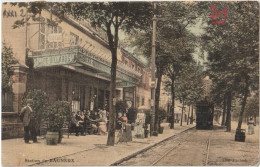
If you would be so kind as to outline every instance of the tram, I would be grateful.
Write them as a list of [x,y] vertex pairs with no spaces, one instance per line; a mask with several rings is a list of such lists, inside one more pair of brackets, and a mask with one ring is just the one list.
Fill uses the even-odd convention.
[[209,102],[205,100],[204,101],[200,101],[196,103],[196,129],[213,129],[213,125],[214,109],[214,104]]

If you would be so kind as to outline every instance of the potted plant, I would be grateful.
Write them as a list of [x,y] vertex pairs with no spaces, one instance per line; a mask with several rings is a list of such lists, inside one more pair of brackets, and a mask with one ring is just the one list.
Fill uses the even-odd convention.
[[47,145],[55,145],[59,142],[57,141],[61,141],[62,135],[62,134],[61,130],[68,116],[69,114],[70,116],[70,103],[65,101],[56,101],[56,102],[49,106],[44,114],[44,120],[47,126],[47,128],[46,141]]
[[164,108],[159,108],[158,112],[158,116],[159,126],[158,133],[161,134],[163,133],[164,127],[161,127],[161,122],[166,118],[167,114],[166,110],[162,109]]
[[148,124],[151,124],[151,111],[150,110],[146,110],[144,111],[145,115],[145,128],[144,126],[145,133],[145,138],[148,138],[150,130],[149,132],[148,128]]

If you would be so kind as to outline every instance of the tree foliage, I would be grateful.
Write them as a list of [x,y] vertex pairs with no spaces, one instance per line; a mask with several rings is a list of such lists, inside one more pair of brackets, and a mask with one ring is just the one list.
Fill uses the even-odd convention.
[[8,46],[4,43],[3,42],[2,51],[2,82],[2,90],[3,92],[7,92],[11,90],[10,78],[10,71],[11,65],[12,65],[18,62],[14,57],[13,49],[9,46]]
[[[259,49],[259,5],[255,2],[216,2],[215,5],[220,9],[227,8],[228,14],[224,24],[211,24],[212,20],[208,17],[204,17],[204,22],[208,24],[205,29],[206,34],[201,37],[202,41],[201,47],[208,52],[208,58],[209,62],[208,64],[210,75],[214,83],[212,96],[216,99],[223,99],[224,94],[227,92],[232,92],[233,96],[241,98],[241,109],[238,129],[241,128],[242,118],[244,110],[249,94],[249,90],[258,90],[258,76],[259,78],[258,69],[259,63],[258,59]],[[211,14],[209,8],[212,3],[210,2],[198,3],[198,8],[197,12],[200,14],[205,13],[209,15]]]
[[189,105],[193,104],[194,102],[200,98],[201,98],[202,87],[203,83],[203,73],[202,68],[193,61],[192,62],[184,63],[183,62],[184,67],[181,72],[179,76],[175,79],[178,84],[175,89],[177,99],[182,100],[183,100]]

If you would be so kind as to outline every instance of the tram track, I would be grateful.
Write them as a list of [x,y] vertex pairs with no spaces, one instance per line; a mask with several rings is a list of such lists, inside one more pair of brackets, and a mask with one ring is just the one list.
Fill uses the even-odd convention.
[[[154,166],[159,162],[165,157],[172,151],[180,145],[184,143],[183,141],[181,142],[180,142],[175,146],[173,147],[163,154],[163,156],[162,156],[151,164],[150,166]],[[187,139],[186,137],[186,139],[185,142]]]
[[[115,163],[110,166],[121,166],[128,165],[128,161],[134,161],[132,160],[144,156],[146,156],[147,152],[155,152],[159,154],[156,156],[156,160],[155,162],[154,160],[152,164],[146,164],[144,165],[152,166],[156,165],[160,160],[160,159],[164,158],[167,154],[176,148],[180,145],[185,141],[187,140],[187,136],[184,140],[183,135],[190,132],[188,131],[196,128],[194,127],[191,128],[186,130],[180,133],[170,137],[162,141],[161,142],[151,146],[139,152],[138,152],[130,157],[120,160],[120,162]],[[158,150],[169,150],[167,151],[158,153]],[[170,144],[172,146],[170,150],[169,147]],[[174,143],[171,143],[172,142]]]
[[[200,138],[196,139],[200,142],[200,145],[201,151],[198,152],[202,157],[200,162],[201,166],[207,166],[209,157],[210,139],[213,132],[213,131],[208,134],[208,131],[195,131],[191,130],[181,134],[178,136],[173,137],[166,141],[156,146],[157,148],[153,147],[123,162],[116,165],[125,166],[131,165],[156,166],[158,163],[158,166],[165,165],[174,165],[175,167],[175,164],[167,164],[167,159],[171,159],[173,155],[173,154],[177,154],[181,150],[185,150],[186,146],[192,144],[193,140],[190,136],[198,135],[195,133],[203,133],[204,136],[201,140]],[[153,162],[148,164],[146,163],[141,163],[144,161]],[[149,157],[150,155],[150,161],[147,157]],[[193,152],[195,151],[196,153],[196,150],[192,150]],[[203,140],[204,142],[201,141]],[[206,150],[205,148],[206,145]],[[184,160],[185,162],[185,157]],[[192,165],[194,164],[189,164]]]

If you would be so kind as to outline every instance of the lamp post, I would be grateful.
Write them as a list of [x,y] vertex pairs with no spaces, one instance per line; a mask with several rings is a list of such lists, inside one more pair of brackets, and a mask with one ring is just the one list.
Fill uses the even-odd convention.
[[[156,27],[157,23],[156,14],[154,14],[153,19],[153,26],[152,41],[152,45],[151,62],[151,89],[152,111],[151,115],[152,117],[151,119],[150,134],[152,136],[155,129],[154,130],[155,124],[155,69],[156,71],[155,62],[155,54],[156,50],[155,46],[156,36]],[[156,5],[154,2],[154,12],[156,9]]]

